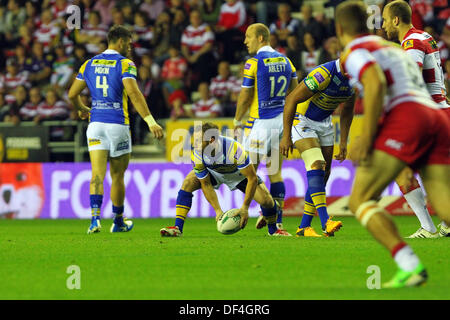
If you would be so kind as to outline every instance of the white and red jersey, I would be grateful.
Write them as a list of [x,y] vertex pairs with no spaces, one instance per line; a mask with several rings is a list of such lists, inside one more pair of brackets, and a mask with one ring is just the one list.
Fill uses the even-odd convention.
[[19,86],[24,86],[27,88],[31,87],[30,86],[30,82],[29,84],[28,77],[29,73],[26,71],[22,71],[13,76],[9,73],[8,72],[5,76],[0,74],[0,89],[4,89],[8,93],[12,92],[13,91]]
[[32,120],[34,117],[38,115],[38,109],[41,107],[39,106],[44,104],[44,102],[40,102],[37,104],[35,104],[31,102],[27,102],[24,106],[20,108],[19,113],[22,119],[26,121],[28,120]]
[[[88,25],[80,30],[80,33],[91,37],[99,37],[105,40],[106,42],[108,30],[107,27],[101,24],[94,26],[90,24],[88,24]],[[100,48],[97,44],[88,42],[87,44],[86,42],[86,50],[91,54],[95,54],[99,53]]]
[[190,53],[193,54],[200,50],[205,44],[214,42],[215,37],[210,27],[205,23],[196,28],[191,25],[188,26],[184,31],[181,38],[181,45],[188,47]]
[[434,101],[439,104],[443,108],[447,108],[446,97],[446,88],[445,90],[443,71],[441,65],[441,60],[438,45],[431,35],[423,31],[411,28],[406,34],[401,44],[403,48],[408,54],[422,69],[422,74],[428,90]]
[[241,82],[234,76],[230,76],[226,79],[219,75],[211,79],[211,83],[209,88],[212,95],[217,98],[221,99],[228,96],[232,93],[239,93],[241,89]]
[[221,5],[219,19],[217,25],[225,27],[226,29],[241,28],[245,23],[247,18],[245,6],[240,0],[231,5],[226,2]]
[[41,23],[39,27],[34,33],[34,40],[35,40],[43,44],[45,54],[46,53],[50,51],[50,47],[55,38],[59,36],[60,30],[60,29],[57,25],[52,22],[48,24]]
[[166,59],[162,68],[162,72],[161,74],[162,78],[167,80],[176,79],[182,79],[185,75],[188,68],[187,61],[182,57],[180,56],[178,57]]
[[60,119],[69,118],[70,112],[69,107],[67,103],[61,100],[60,100],[52,104],[50,104],[45,101],[44,101],[38,105],[37,112],[38,115],[44,118],[56,118]]
[[207,118],[216,115],[216,116],[221,114],[221,109],[220,105],[216,99],[212,97],[207,100],[200,99],[199,101],[195,102],[192,106],[192,112],[194,113],[195,117],[203,118]]
[[341,58],[341,62],[343,66],[344,72],[350,79],[350,84],[358,89],[361,95],[364,95],[361,79],[366,69],[373,64],[377,63],[383,71],[387,82],[387,92],[384,101],[383,109],[386,114],[393,109],[398,104],[406,102],[416,102],[434,108],[438,108],[437,104],[432,101],[426,87],[418,66],[402,49],[378,36],[372,35],[365,35],[356,38],[348,44]]

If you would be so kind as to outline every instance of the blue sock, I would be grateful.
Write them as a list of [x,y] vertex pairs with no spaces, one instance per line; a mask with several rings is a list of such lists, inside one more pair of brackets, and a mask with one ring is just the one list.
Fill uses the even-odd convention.
[[299,228],[303,228],[310,227],[313,218],[315,213],[315,209],[311,196],[309,188],[308,189],[305,195],[305,203],[304,212],[302,216],[301,224],[300,224]]
[[113,213],[115,214],[114,223],[115,224],[121,225],[125,222],[123,220],[123,216],[124,206],[123,205],[118,207],[117,207],[113,205],[112,208]]
[[277,217],[277,213],[278,209],[276,202],[274,200],[274,206],[271,208],[263,208],[261,205],[261,209],[263,216],[267,218],[268,230],[270,234],[272,234],[277,231],[276,221]]
[[176,215],[175,226],[177,226],[182,233],[183,229],[183,228],[185,220],[190,209],[192,205],[192,202],[193,194],[180,189],[178,193],[178,194],[176,202]]
[[93,194],[95,195],[90,195],[90,205],[91,209],[92,219],[100,219],[101,208],[102,204],[103,195]]
[[282,223],[282,213],[283,213],[282,209],[284,205],[285,193],[285,186],[284,182],[280,181],[282,182],[271,183],[270,188],[270,193],[275,201],[276,199],[280,205],[279,208],[277,216],[277,223]]
[[308,184],[308,189],[310,192],[312,200],[320,218],[322,226],[322,229],[325,229],[326,223],[329,218],[327,211],[326,203],[325,188],[324,176],[325,174],[324,170],[311,170],[307,172]]

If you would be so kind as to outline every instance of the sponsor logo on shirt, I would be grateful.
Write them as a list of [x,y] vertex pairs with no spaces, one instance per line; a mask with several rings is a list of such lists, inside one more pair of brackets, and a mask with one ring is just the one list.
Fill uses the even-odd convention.
[[401,142],[399,142],[393,139],[387,139],[385,143],[386,146],[396,150],[401,150],[403,146],[403,143]]
[[102,142],[98,139],[89,138],[88,140],[88,144],[89,146],[100,145],[101,143]]
[[413,41],[414,40],[407,40],[404,44],[404,46],[403,44],[404,49],[408,49],[413,47],[414,46]]
[[319,83],[323,83],[321,82],[325,81],[325,78],[318,72],[314,74],[314,78],[316,78]]

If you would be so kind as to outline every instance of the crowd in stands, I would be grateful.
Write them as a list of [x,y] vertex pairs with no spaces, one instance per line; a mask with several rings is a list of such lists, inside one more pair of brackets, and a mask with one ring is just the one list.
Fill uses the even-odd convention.
[[[21,121],[35,121],[77,119],[77,115],[67,100],[67,91],[84,61],[107,49],[106,36],[109,28],[115,24],[127,25],[134,33],[132,59],[138,67],[138,83],[155,117],[175,120],[188,117],[233,117],[240,88],[243,63],[249,57],[243,42],[247,25],[256,22],[265,23],[271,30],[270,45],[288,56],[296,68],[300,79],[319,64],[336,59],[339,55],[339,44],[335,35],[334,22],[323,10],[314,11],[310,1],[295,0],[280,2],[265,0],[96,0],[0,0],[0,116],[0,120],[17,124]],[[446,86],[450,86],[450,63],[448,51],[450,47],[450,12],[448,0],[409,0],[413,10],[413,23],[417,28],[425,30],[434,36],[438,43],[446,79]],[[141,128],[145,125],[135,111],[130,111],[134,143],[141,143],[144,139]],[[67,12],[69,5],[78,5],[81,15],[81,29],[68,29],[67,22],[73,11]],[[368,4],[374,4],[382,8],[389,0],[364,0]],[[328,0],[325,7],[335,7],[342,0]],[[83,99],[89,104],[89,91],[83,92]]]

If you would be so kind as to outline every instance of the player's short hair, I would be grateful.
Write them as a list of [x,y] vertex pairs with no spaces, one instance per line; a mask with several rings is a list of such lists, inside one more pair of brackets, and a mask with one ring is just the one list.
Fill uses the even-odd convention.
[[132,35],[131,31],[124,26],[122,25],[115,25],[110,28],[110,29],[107,36],[108,43],[115,43],[120,39],[128,40],[132,38]]
[[263,38],[263,42],[269,42],[270,40],[270,32],[269,28],[265,25],[261,23],[257,23],[250,25],[256,37],[262,36]]
[[201,126],[196,126],[195,131],[199,131],[198,132],[201,130],[203,138],[204,137],[206,132],[209,139],[213,137],[216,141],[220,133],[219,132],[219,127],[215,124],[211,122],[203,122],[199,125]]
[[396,0],[394,1],[389,3],[385,6],[385,10],[387,10],[388,14],[391,18],[398,17],[401,22],[406,24],[410,24],[411,22],[412,11],[411,8],[407,2],[403,0]]
[[351,35],[355,35],[368,32],[367,22],[368,18],[367,9],[364,3],[357,1],[353,0],[344,2],[338,5],[336,9],[336,22],[341,25],[345,33]]

